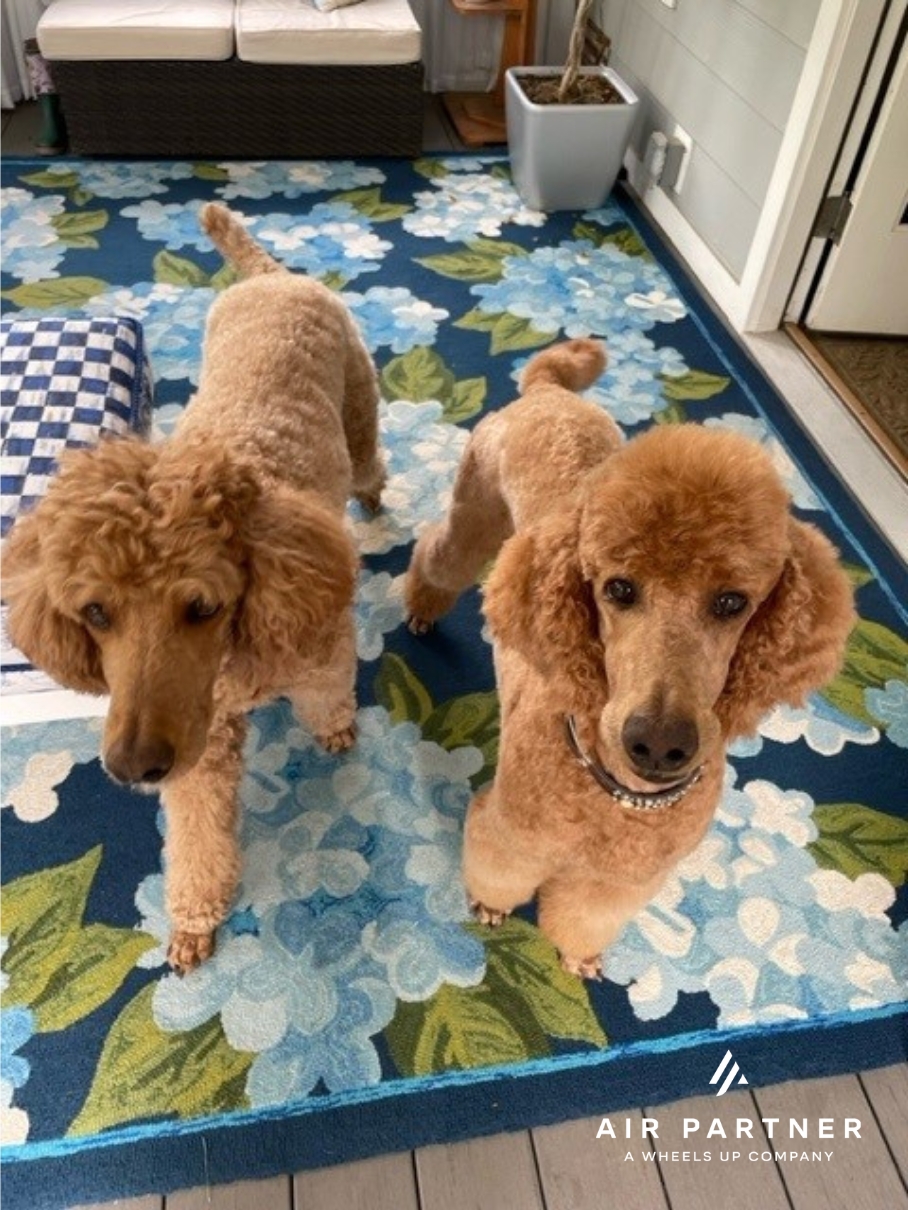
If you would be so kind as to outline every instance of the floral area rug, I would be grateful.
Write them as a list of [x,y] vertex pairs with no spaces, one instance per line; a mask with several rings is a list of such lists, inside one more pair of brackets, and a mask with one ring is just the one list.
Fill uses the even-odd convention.
[[[182,980],[166,969],[159,816],[154,801],[110,785],[98,764],[99,719],[20,717],[15,694],[4,701],[2,1112],[5,1196],[30,1209],[268,1174],[702,1093],[728,1048],[751,1085],[890,1062],[904,1057],[908,727],[908,577],[759,373],[719,325],[629,203],[547,218],[522,207],[501,159],[456,157],[404,163],[4,163],[2,300],[8,313],[130,315],[143,322],[156,379],[156,426],[166,434],[194,387],[206,311],[231,276],[200,232],[195,212],[205,199],[222,198],[249,217],[251,232],[288,265],[332,284],[352,307],[380,370],[390,483],[381,515],[350,514],[364,558],[359,588],[360,742],[348,755],[326,756],[281,703],[253,715],[242,801],[243,882],[212,961]],[[689,420],[743,431],[767,445],[802,515],[831,534],[852,574],[861,616],[841,676],[803,709],[775,709],[729,758],[725,796],[707,838],[608,953],[606,982],[587,985],[565,975],[527,912],[493,933],[469,922],[459,876],[461,826],[471,793],[493,774],[498,720],[491,657],[474,590],[429,638],[416,639],[403,628],[401,585],[414,535],[442,511],[471,425],[511,399],[526,358],[555,339],[593,334],[607,340],[611,365],[589,394],[631,435],[651,424]]]

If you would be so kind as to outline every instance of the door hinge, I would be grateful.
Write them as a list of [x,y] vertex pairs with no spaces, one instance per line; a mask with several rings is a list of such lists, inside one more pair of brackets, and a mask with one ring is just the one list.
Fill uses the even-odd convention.
[[814,237],[829,240],[836,244],[840,243],[853,209],[853,205],[850,192],[846,192],[842,194],[827,196],[821,204],[812,233]]

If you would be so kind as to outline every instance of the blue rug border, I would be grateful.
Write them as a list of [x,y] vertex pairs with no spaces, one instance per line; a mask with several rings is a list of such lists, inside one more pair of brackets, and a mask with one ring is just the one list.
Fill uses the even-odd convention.
[[[664,1046],[631,1047],[613,1059],[584,1068],[570,1063],[557,1070],[542,1060],[539,1072],[503,1077],[497,1069],[463,1083],[441,1084],[399,1098],[389,1090],[387,1099],[337,1105],[319,1112],[317,1132],[308,1130],[306,1113],[268,1119],[267,1132],[259,1120],[222,1126],[210,1135],[196,1128],[165,1138],[117,1140],[74,1155],[3,1160],[2,1193],[10,1210],[60,1210],[69,1205],[154,1193],[162,1196],[180,1189],[288,1174],[422,1147],[581,1119],[654,1107],[709,1091],[709,1076],[730,1046],[750,1089],[792,1080],[853,1073],[857,1054],[861,1070],[908,1061],[908,1007],[892,1006],[856,1021],[815,1022],[722,1032],[706,1043],[699,1032],[675,1049],[676,1063],[667,1064]],[[685,1059],[696,1054],[700,1088]],[[131,1149],[125,1175],[122,1147]]]

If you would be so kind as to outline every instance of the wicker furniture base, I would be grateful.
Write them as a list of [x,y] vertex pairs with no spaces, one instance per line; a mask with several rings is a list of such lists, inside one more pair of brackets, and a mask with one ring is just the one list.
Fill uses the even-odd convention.
[[224,61],[55,61],[51,65],[67,124],[71,151],[77,154],[240,158],[301,158],[375,155],[411,157],[421,153],[423,116],[422,64],[380,65],[277,65],[250,63],[235,58]]

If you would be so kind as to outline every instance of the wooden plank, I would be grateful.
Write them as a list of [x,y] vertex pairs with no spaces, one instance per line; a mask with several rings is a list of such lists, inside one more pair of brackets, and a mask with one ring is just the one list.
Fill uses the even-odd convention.
[[[833,1157],[828,1161],[779,1160],[779,1166],[795,1210],[908,1210],[908,1196],[872,1113],[870,1105],[856,1076],[846,1075],[813,1080],[792,1082],[754,1091],[762,1118],[779,1118],[770,1146],[777,1152],[830,1152]],[[807,1118],[808,1134],[807,1140],[789,1137],[789,1122],[792,1118],[800,1121]],[[860,1137],[845,1138],[845,1117],[860,1119]],[[833,1119],[833,1139],[819,1138],[819,1118]]]
[[904,1181],[908,1184],[908,1063],[888,1067],[862,1073],[859,1079],[870,1102],[877,1120]]
[[434,1146],[420,1149],[415,1153],[421,1210],[543,1210],[544,1206],[529,1132],[522,1132],[472,1140],[458,1144]]
[[71,1210],[123,1210],[164,1210],[164,1199],[159,1196],[144,1196],[139,1198],[127,1199],[118,1199],[107,1203],[75,1206]]
[[[751,1152],[761,1153],[767,1149],[767,1141],[751,1092],[740,1090],[726,1093],[720,1100],[716,1095],[699,1096],[649,1110],[646,1115],[659,1121],[658,1140],[653,1145],[664,1158],[658,1162],[671,1210],[718,1210],[732,1206],[737,1210],[789,1210],[790,1204],[777,1168],[773,1162],[755,1161],[749,1158]],[[737,1136],[739,1119],[749,1119],[753,1138]],[[684,1137],[684,1119],[695,1119],[700,1129],[690,1126],[688,1137]],[[719,1120],[726,1139],[717,1131],[708,1137],[715,1119]]]
[[[638,1109],[609,1115],[609,1121],[617,1136],[596,1138],[602,1119],[597,1118],[534,1129],[532,1133],[546,1210],[602,1210],[604,1189],[608,1191],[608,1203],[624,1210],[668,1210],[657,1165],[640,1160],[642,1114]],[[624,1138],[625,1122],[630,1122],[632,1142]],[[633,1161],[625,1159],[629,1150],[636,1153]]]
[[418,1200],[412,1152],[405,1152],[297,1174],[293,1177],[294,1210],[418,1210]]
[[165,1210],[292,1210],[291,1177],[279,1176],[257,1181],[244,1181],[231,1184],[196,1188],[167,1195],[165,1201]]

